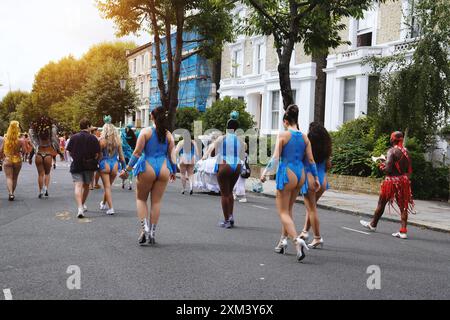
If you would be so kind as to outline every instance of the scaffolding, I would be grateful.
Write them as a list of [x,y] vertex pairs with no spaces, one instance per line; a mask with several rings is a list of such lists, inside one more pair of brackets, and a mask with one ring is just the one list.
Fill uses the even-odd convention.
[[[194,107],[203,112],[206,110],[207,103],[212,87],[212,82],[210,69],[208,60],[198,54],[194,54],[182,60],[180,74],[178,100],[178,108]],[[151,76],[150,91],[150,109],[152,110],[161,105],[160,94],[158,86],[158,81],[155,54],[155,47],[153,47],[153,52]],[[184,46],[183,44],[183,56],[189,55],[197,50],[200,44],[196,41],[199,37],[198,33],[190,32],[185,32],[183,35]],[[165,83],[167,86],[167,75],[168,71],[167,56],[167,48],[165,38],[161,38],[161,54],[162,66]],[[172,52],[175,52],[176,38],[176,32],[171,35]]]

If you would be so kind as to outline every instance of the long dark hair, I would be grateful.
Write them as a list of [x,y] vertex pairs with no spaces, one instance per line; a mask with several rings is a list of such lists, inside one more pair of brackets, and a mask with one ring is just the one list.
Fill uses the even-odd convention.
[[52,119],[47,116],[43,115],[36,120],[32,122],[31,122],[30,126],[34,131],[39,138],[43,140],[48,140],[51,136],[52,129],[53,123]]
[[327,160],[331,157],[332,151],[332,141],[330,136],[328,132],[323,125],[317,122],[312,122],[309,127],[308,137],[311,143],[313,155],[314,159],[316,163],[320,163]]
[[283,117],[283,121],[288,121],[291,125],[295,124],[297,127],[298,129],[298,122],[299,110],[298,106],[293,104],[294,105],[289,105],[285,112],[284,116]]
[[168,112],[165,108],[161,107],[157,107],[151,113],[154,119],[155,123],[157,136],[160,143],[164,143],[166,141],[166,137],[168,129]]

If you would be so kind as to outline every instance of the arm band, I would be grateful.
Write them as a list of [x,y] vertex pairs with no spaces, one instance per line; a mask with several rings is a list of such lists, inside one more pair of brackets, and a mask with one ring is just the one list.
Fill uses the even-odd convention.
[[173,174],[176,174],[177,172],[177,164],[175,163],[171,163],[172,171]]
[[128,164],[129,167],[134,167],[139,159],[138,157],[137,157],[133,154],[131,157],[131,158]]
[[309,170],[315,178],[318,177],[318,172],[317,167],[315,163],[311,164],[309,164]]
[[124,161],[121,162],[122,170],[126,170],[126,169],[127,165],[126,167],[126,162]]

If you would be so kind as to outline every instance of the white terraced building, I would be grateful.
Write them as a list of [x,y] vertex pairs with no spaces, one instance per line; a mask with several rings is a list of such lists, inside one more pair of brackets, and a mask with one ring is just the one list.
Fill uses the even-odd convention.
[[136,110],[125,116],[126,124],[133,124],[136,128],[149,127],[150,111],[150,92],[151,70],[152,48],[152,43],[148,43],[133,50],[127,51],[126,55],[129,67],[129,75],[133,82],[134,87],[138,96],[139,105],[138,105]]
[[[410,13],[415,0],[396,0],[381,4],[374,2],[372,9],[366,12],[363,19],[346,19],[347,29],[341,33],[343,39],[350,41],[352,45],[343,45],[329,53],[326,71],[327,76],[325,125],[328,130],[335,130],[345,122],[367,114],[368,108],[369,84],[372,80],[369,75],[370,67],[362,64],[363,59],[372,55],[388,56],[408,48],[408,42],[414,41],[417,31]],[[283,110],[277,69],[278,59],[273,44],[273,36],[240,36],[235,43],[226,44],[222,56],[222,63],[220,93],[221,97],[228,96],[245,100],[249,112],[254,116],[261,134],[276,134],[281,127]],[[291,79],[296,104],[300,105],[301,113],[300,126],[303,131],[307,131],[309,123],[313,121],[316,66],[298,43],[291,62]],[[245,17],[247,9],[243,6],[237,6],[235,13]]]

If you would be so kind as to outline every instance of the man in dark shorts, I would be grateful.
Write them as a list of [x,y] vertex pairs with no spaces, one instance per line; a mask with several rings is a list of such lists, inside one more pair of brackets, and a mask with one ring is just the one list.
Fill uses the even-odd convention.
[[80,127],[81,131],[71,137],[67,148],[73,160],[70,169],[75,187],[75,198],[78,208],[77,218],[84,218],[84,214],[87,210],[86,202],[89,192],[89,187],[93,179],[94,173],[97,169],[98,165],[98,160],[100,156],[100,145],[96,137],[90,133],[91,129],[91,122],[85,118],[80,121]]

